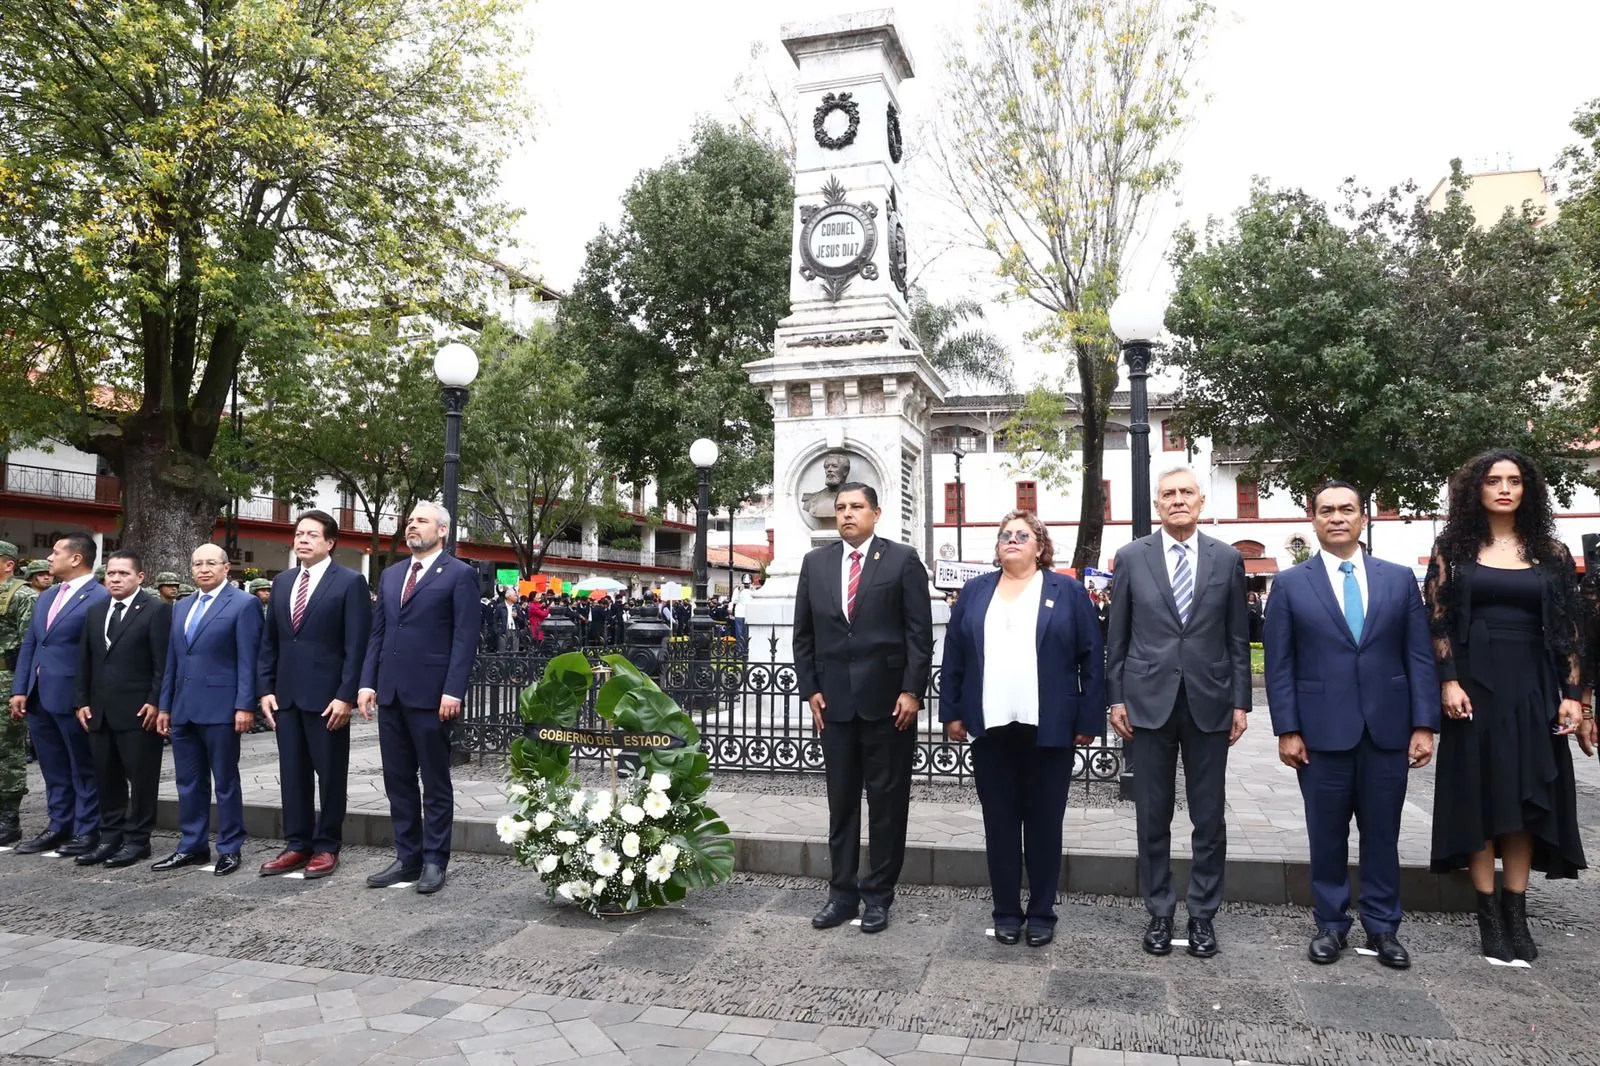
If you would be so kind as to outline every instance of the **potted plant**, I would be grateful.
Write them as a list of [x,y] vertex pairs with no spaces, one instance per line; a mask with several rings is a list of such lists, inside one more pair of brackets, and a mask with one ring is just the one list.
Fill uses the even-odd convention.
[[[689,891],[727,881],[733,872],[734,846],[727,825],[703,800],[713,778],[693,720],[647,676],[620,654],[603,658],[611,672],[595,695],[595,713],[613,728],[640,733],[663,733],[684,739],[684,747],[644,750],[635,770],[617,769],[608,785],[585,787],[571,766],[572,747],[525,736],[514,741],[508,768],[507,796],[516,810],[498,820],[497,832],[521,864],[535,868],[551,899],[564,899],[593,915],[627,914],[682,900]],[[518,707],[525,723],[576,727],[596,673],[583,653],[568,653],[550,660],[542,679],[522,692]]]

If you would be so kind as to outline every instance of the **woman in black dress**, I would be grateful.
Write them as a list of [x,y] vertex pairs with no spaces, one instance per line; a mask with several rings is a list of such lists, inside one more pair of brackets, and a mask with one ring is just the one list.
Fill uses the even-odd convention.
[[[1573,878],[1586,865],[1577,822],[1574,776],[1568,737],[1584,729],[1581,681],[1583,615],[1572,556],[1556,536],[1548,488],[1536,464],[1516,451],[1496,450],[1472,460],[1451,479],[1449,517],[1434,547],[1426,589],[1445,712],[1438,749],[1431,867],[1435,873],[1468,868],[1476,890],[1483,955],[1503,960],[1536,958],[1537,949],[1528,930],[1525,895],[1531,869],[1553,878]],[[1503,868],[1503,893],[1495,899],[1495,858]]]

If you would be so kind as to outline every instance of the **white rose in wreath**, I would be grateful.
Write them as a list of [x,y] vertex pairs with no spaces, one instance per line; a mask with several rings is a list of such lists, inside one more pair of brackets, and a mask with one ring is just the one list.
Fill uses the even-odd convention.
[[669,843],[664,843],[660,846],[658,854],[666,861],[669,870],[675,869],[676,863],[680,855],[680,850],[676,845]]
[[558,857],[552,854],[547,854],[540,859],[538,863],[537,868],[541,874],[548,874],[554,871],[559,863]]
[[671,779],[668,774],[661,772],[656,772],[652,774],[649,783],[649,789],[654,792],[659,792],[663,793],[667,791],[671,784]]
[[639,855],[641,841],[639,835],[633,832],[629,832],[623,837],[621,845],[623,853],[629,858],[635,858]]
[[595,825],[601,824],[610,818],[613,812],[612,802],[608,794],[602,794],[603,798],[591,806],[587,812],[586,817],[589,823]]
[[547,810],[540,810],[535,815],[533,822],[534,830],[537,832],[542,833],[547,830],[554,821],[554,817],[553,813]]
[[577,833],[571,830],[561,830],[555,835],[558,842],[564,845],[569,846],[577,844],[579,839]]
[[634,870],[630,867],[623,869],[621,873],[622,884],[626,887],[632,886],[636,876]]
[[597,897],[603,895],[607,887],[607,880],[602,878],[593,882],[592,889],[592,894]]
[[622,806],[619,813],[622,820],[629,825],[638,825],[645,819],[645,810],[636,804],[629,803]]
[[587,804],[588,799],[585,791],[580,789],[572,795],[569,805],[569,813],[574,816],[581,814]]
[[599,836],[595,835],[590,837],[585,843],[585,851],[591,856],[596,855],[602,850],[603,842]]
[[530,790],[524,785],[520,783],[514,783],[508,788],[507,793],[509,797],[515,799],[524,798],[530,795]]

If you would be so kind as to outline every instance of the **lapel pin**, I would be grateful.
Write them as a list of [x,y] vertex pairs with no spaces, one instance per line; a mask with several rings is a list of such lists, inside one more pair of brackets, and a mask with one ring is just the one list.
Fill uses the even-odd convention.
[[1053,599],[1046,599],[1045,604],[1046,608],[1053,608],[1055,604]]
[[873,556],[873,560],[876,561],[880,559],[880,552],[875,552]]

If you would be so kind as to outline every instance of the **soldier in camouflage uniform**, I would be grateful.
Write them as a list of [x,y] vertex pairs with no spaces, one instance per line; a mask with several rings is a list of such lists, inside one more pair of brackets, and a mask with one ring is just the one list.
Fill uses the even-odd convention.
[[180,580],[174,572],[168,571],[162,571],[156,575],[154,584],[157,592],[164,601],[170,604],[176,602],[179,597]]
[[22,577],[37,594],[47,590],[53,583],[53,578],[49,571],[48,563],[43,560],[36,560],[28,564],[23,572]]
[[[11,691],[17,655],[30,622],[37,597],[36,590],[15,575],[18,551],[13,544],[0,540],[0,683],[7,694]],[[20,802],[27,791],[26,759],[27,739],[27,721],[14,721],[9,714],[0,715],[0,846],[14,846],[22,837],[19,819]]]
[[248,581],[244,589],[260,601],[264,617],[268,614],[272,584],[270,580],[259,578]]

